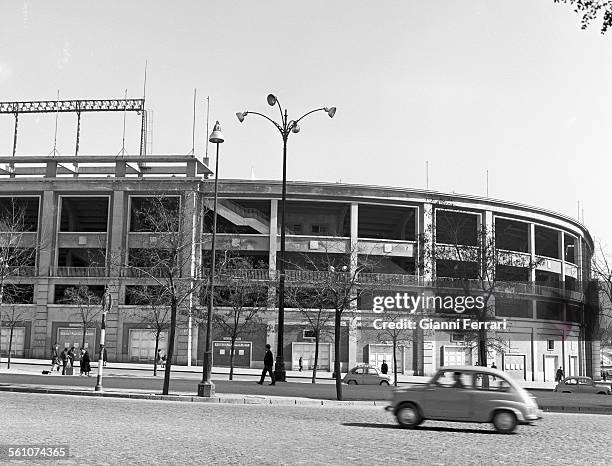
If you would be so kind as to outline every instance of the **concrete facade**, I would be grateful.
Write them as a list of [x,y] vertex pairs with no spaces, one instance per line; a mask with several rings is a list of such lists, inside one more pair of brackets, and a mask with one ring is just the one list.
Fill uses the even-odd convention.
[[[541,209],[497,200],[417,190],[327,183],[288,182],[286,252],[291,261],[332,254],[354,271],[365,258],[375,257],[378,265],[361,273],[366,280],[384,284],[384,292],[431,296],[460,287],[443,271],[461,261],[451,251],[455,245],[442,241],[442,219],[459,218],[465,231],[487,231],[488,241],[506,244],[500,264],[507,270],[528,271],[524,280],[500,280],[491,299],[498,319],[507,318],[512,326],[499,337],[507,342],[505,350],[491,351],[487,362],[527,380],[547,381],[560,365],[567,374],[590,374],[594,368],[587,366],[588,329],[583,325],[585,312],[589,312],[587,291],[593,242],[588,231],[574,219]],[[193,232],[191,258],[185,266],[184,276],[196,277],[211,244],[206,221],[211,204],[212,184],[208,168],[192,156],[129,158],[78,156],[78,167],[74,157],[20,157],[0,185],[0,199],[32,199],[38,210],[36,230],[23,235],[24,246],[37,247],[35,267],[27,274],[10,275],[6,281],[32,286],[32,302],[16,304],[30,311],[28,338],[17,356],[47,358],[62,329],[78,328],[77,310],[60,299],[66,287],[87,285],[98,292],[108,285],[114,304],[107,321],[107,344],[109,361],[148,360],[140,341],[147,326],[131,317],[134,306],[127,301],[126,288],[147,282],[129,271],[130,251],[156,247],[155,235],[131,229],[133,204],[156,195],[178,196],[183,209],[183,230]],[[274,298],[279,240],[280,181],[221,180],[219,187],[218,251],[230,250],[265,263],[269,297]],[[399,346],[400,372],[417,375],[429,374],[442,365],[477,362],[476,352],[455,332],[417,330]],[[391,367],[389,342],[371,330],[374,314],[370,303],[363,301],[344,317],[341,341],[342,366],[347,369],[360,362],[378,363],[384,357]],[[181,316],[176,338],[176,359],[179,364],[201,364],[203,333],[186,311]],[[286,309],[285,360],[288,368],[296,369],[298,355],[292,350],[306,351],[311,341],[304,318],[297,309]],[[261,367],[264,341],[276,348],[275,310],[273,305],[262,317],[262,327],[243,340],[250,354],[249,367]],[[106,260],[95,262],[91,254],[101,250]],[[228,337],[216,328],[214,339],[221,342]],[[194,299],[184,309],[200,306]],[[328,345],[332,339],[325,334],[322,341]]]

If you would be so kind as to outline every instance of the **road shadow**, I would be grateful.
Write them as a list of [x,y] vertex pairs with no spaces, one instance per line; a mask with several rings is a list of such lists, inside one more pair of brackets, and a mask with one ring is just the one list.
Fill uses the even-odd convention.
[[[497,432],[493,430],[477,429],[455,428],[430,426],[419,426],[412,429],[406,429],[404,430],[424,431],[443,432],[464,433],[487,434],[497,434]],[[404,429],[397,424],[364,423],[354,422],[352,423],[343,423],[342,426],[355,427],[375,428],[384,429]]]

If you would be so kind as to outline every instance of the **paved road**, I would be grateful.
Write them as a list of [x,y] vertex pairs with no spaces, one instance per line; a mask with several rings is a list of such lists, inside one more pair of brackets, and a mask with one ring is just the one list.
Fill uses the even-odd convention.
[[[335,386],[331,384],[310,384],[293,382],[279,383],[274,386],[265,385],[260,386],[255,383],[256,377],[249,380],[237,380],[231,382],[227,380],[215,380],[217,393],[253,395],[266,395],[300,397],[328,400],[336,400]],[[612,415],[612,396],[600,395],[554,393],[550,391],[534,390],[533,393],[541,407],[551,406],[594,407],[608,409]],[[22,374],[12,374],[0,373],[0,384],[51,385],[94,388],[96,382],[96,377]],[[163,382],[163,376],[154,377],[141,375],[140,377],[128,376],[105,376],[103,384],[106,388],[135,389],[149,390],[153,393],[161,393]],[[391,395],[392,387],[378,386],[353,386],[343,385],[343,395],[345,400],[355,401],[360,400],[388,400]],[[172,376],[170,393],[197,393],[197,385],[202,377],[187,376],[179,373]]]
[[444,423],[428,421],[416,430],[399,429],[392,416],[378,407],[324,407],[208,404],[10,393],[0,393],[0,411],[3,425],[0,431],[0,444],[69,444],[72,460],[58,464],[215,464],[447,464],[451,465],[514,464],[608,464],[612,426],[609,416],[596,415],[548,414],[536,426],[521,426],[514,435],[496,435],[489,425]]

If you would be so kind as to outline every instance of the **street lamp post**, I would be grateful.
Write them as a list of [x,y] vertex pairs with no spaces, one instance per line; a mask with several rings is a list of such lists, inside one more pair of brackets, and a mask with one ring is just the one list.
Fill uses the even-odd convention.
[[100,345],[98,365],[98,369],[97,380],[95,388],[95,391],[102,391],[103,389],[102,383],[103,373],[103,354],[105,346],[106,320],[106,314],[110,311],[112,304],[112,297],[107,287],[105,290],[102,300],[102,319],[101,326]]
[[209,142],[216,144],[215,176],[213,210],[213,222],[211,246],[211,253],[209,279],[209,295],[207,315],[207,322],[205,346],[203,361],[203,369],[202,380],[198,385],[198,396],[203,397],[211,397],[215,395],[215,386],[211,379],[212,367],[212,330],[213,312],[214,290],[215,258],[217,219],[218,178],[219,156],[219,145],[224,142],[224,138],[222,134],[219,122],[217,121],[209,138]]
[[299,122],[305,117],[313,113],[320,111],[325,111],[331,119],[336,114],[336,107],[325,107],[312,110],[304,114],[296,120],[289,120],[287,110],[282,108],[279,101],[272,93],[267,96],[267,103],[271,106],[278,106],[281,117],[281,125],[267,116],[261,113],[248,111],[235,113],[238,119],[242,123],[248,114],[252,114],[260,116],[271,122],[280,131],[283,141],[283,170],[282,187],[281,210],[281,239],[279,259],[278,263],[279,267],[278,306],[278,317],[277,350],[275,368],[275,379],[278,381],[286,381],[286,374],[284,360],[283,340],[284,338],[284,306],[285,284],[285,217],[286,195],[286,169],[287,143],[289,135],[300,131]]

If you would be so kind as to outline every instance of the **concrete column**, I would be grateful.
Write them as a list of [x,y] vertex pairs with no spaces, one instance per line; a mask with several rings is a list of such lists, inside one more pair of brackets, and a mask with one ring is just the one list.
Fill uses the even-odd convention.
[[35,287],[34,302],[36,310],[33,332],[32,357],[39,358],[48,358],[51,345],[55,344],[56,335],[51,335],[52,322],[48,322],[48,304],[53,302],[54,291],[49,279],[51,274],[55,255],[57,228],[57,199],[53,191],[44,191],[41,202],[40,211],[38,258],[38,272]]
[[[272,279],[276,278],[277,262],[277,253],[279,237],[278,232],[278,200],[274,199],[271,202],[270,216],[269,233],[269,268],[270,278]],[[270,309],[274,308],[276,301],[276,286],[273,281],[272,284],[268,287],[269,305]]]
[[419,274],[424,281],[431,281],[435,275],[435,261],[433,260],[434,254],[434,233],[433,229],[434,221],[433,215],[434,215],[432,203],[424,203],[421,210],[420,234],[423,239],[422,243],[420,246],[422,249],[419,253],[420,268],[418,266]]
[[531,223],[529,225],[530,229],[529,240],[529,249],[531,257],[531,262],[532,266],[530,272],[530,281],[535,284],[536,276],[536,270],[534,265],[536,260],[535,245],[535,224]]
[[[351,203],[350,210],[350,248],[349,252],[350,256],[350,269],[352,273],[357,269],[358,265],[358,203]],[[350,369],[355,366],[357,362],[357,344],[358,324],[361,320],[360,315],[351,319],[348,323],[348,364]],[[357,302],[353,300],[351,308],[354,313],[359,313]]]
[[564,290],[565,288],[565,240],[564,236],[565,236],[563,232],[559,232],[558,237],[559,246],[560,252],[561,267],[560,278],[560,288]]
[[116,278],[120,276],[121,267],[125,262],[125,258],[127,251],[126,222],[127,224],[127,204],[124,191],[113,191],[110,229],[110,237],[108,241],[109,252],[107,250],[107,260],[110,266],[110,275]]

